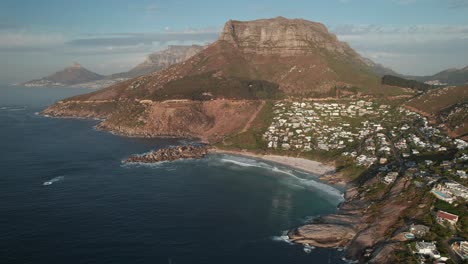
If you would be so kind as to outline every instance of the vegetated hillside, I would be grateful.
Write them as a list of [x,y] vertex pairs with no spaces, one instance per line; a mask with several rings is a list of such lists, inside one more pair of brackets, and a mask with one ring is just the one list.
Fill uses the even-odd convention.
[[88,70],[79,64],[75,62],[73,65],[53,74],[43,78],[35,80],[30,81],[23,84],[23,85],[28,86],[61,86],[72,85],[94,81],[101,80],[106,77],[93,72]]
[[[300,19],[287,19],[280,17],[278,18],[243,22],[239,21],[228,21],[225,26],[217,41],[186,61],[179,63],[159,72],[143,76],[128,82],[122,83],[82,98],[88,100],[99,99],[136,98],[142,99],[155,97],[155,93],[162,92],[174,86],[173,82],[189,78],[216,85],[221,83],[215,80],[205,81],[212,78],[223,79],[222,85],[239,80],[250,81],[260,81],[276,84],[285,95],[302,96],[319,96],[328,95],[330,91],[337,88],[346,90],[352,87],[358,87],[360,91],[376,91],[380,86],[379,79],[371,70],[365,59],[360,56],[346,44],[340,41],[321,24]],[[185,89],[190,90],[201,85],[194,82],[181,82],[186,84]],[[240,89],[234,89],[230,94],[236,93]],[[237,83],[226,86],[238,87]],[[210,87],[209,90],[224,90]],[[226,95],[218,93],[222,98]]]
[[406,88],[410,88],[414,90],[421,91],[427,91],[431,89],[435,88],[435,86],[419,82],[414,80],[410,80],[395,76],[391,75],[386,75],[382,77],[382,84],[392,86],[394,86]]
[[455,68],[442,71],[431,76],[413,76],[408,78],[424,82],[430,84],[442,85],[447,86],[462,86],[468,84],[468,66],[461,69],[457,69]]
[[468,86],[461,86],[453,87],[454,86],[433,90],[419,96],[407,102],[406,105],[416,110],[442,124],[451,132],[451,136],[458,137],[462,137],[466,138],[468,135]]

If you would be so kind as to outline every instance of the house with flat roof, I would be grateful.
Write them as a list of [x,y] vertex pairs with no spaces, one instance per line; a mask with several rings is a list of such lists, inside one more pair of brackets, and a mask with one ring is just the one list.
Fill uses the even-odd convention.
[[416,248],[418,254],[429,256],[433,258],[438,259],[441,257],[440,254],[437,249],[435,242],[431,242],[419,241],[421,242],[416,242],[415,248]]
[[436,215],[436,219],[439,224],[443,224],[448,223],[451,225],[456,225],[456,224],[458,220],[458,216],[454,214],[449,213],[441,210],[439,210]]

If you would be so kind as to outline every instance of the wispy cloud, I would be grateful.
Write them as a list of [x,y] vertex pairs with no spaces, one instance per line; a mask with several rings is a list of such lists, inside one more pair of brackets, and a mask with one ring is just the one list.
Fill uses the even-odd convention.
[[65,39],[63,35],[55,33],[48,33],[26,32],[17,32],[5,31],[0,33],[0,49],[7,50],[24,49],[29,48],[40,49],[60,45],[64,43]]
[[338,36],[340,40],[348,42],[351,46],[363,55],[385,65],[407,72],[426,74],[439,70],[444,67],[462,66],[468,64],[468,25],[430,25],[414,25],[406,26],[384,25],[344,25],[338,26],[332,29]]
[[162,44],[173,41],[182,41],[187,42],[189,41],[198,42],[202,41],[209,42],[215,41],[219,33],[213,30],[189,30],[181,32],[169,32],[169,31],[154,33],[127,33],[115,34],[104,36],[89,37],[70,40],[67,44],[74,46],[118,46],[141,45],[150,45],[156,42]]
[[448,2],[450,8],[468,8],[468,0],[448,0],[449,4]]

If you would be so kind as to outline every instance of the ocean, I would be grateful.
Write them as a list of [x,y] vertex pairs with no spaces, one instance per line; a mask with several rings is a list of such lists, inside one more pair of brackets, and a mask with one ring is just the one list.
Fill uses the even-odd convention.
[[35,114],[50,104],[62,98],[90,91],[83,89],[0,87],[0,263],[175,263],[341,263],[342,252],[332,249],[313,249],[309,254],[300,246],[290,244],[280,238],[283,232],[319,215],[332,213],[342,200],[340,191],[318,181],[316,176],[299,172],[276,164],[236,156],[215,154],[201,160],[188,160],[152,165],[124,165],[120,162],[129,155],[187,142],[183,139],[154,139],[126,138],[93,129],[97,121],[87,120],[48,118]]

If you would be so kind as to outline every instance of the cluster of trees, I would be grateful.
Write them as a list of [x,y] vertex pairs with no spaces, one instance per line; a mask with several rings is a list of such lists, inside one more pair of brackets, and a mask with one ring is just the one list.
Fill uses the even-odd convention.
[[391,75],[386,75],[382,77],[382,84],[387,85],[413,89],[419,91],[427,91],[430,89],[434,88],[434,86],[420,82],[414,80],[410,80],[395,76]]
[[283,93],[279,88],[278,84],[262,80],[254,80],[235,77],[216,77],[211,73],[205,73],[203,74],[185,77],[181,79],[170,82],[162,89],[156,91],[152,94],[150,99],[157,100],[183,99],[200,100],[210,100],[215,98],[238,99],[256,100],[257,99],[280,99],[283,97]]

